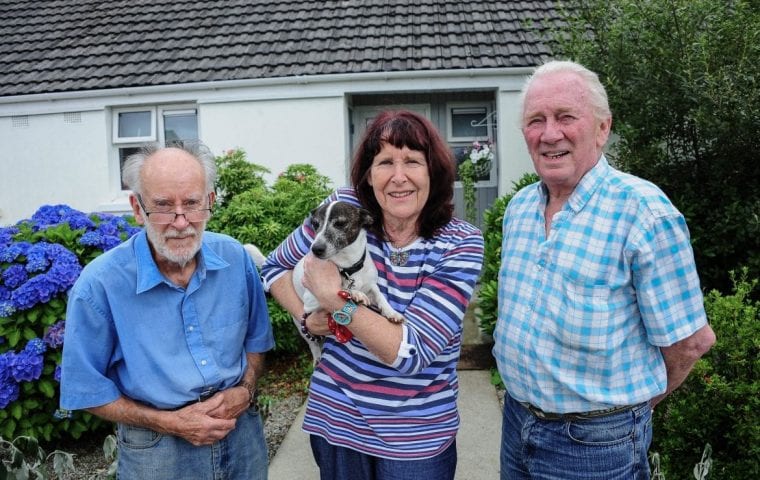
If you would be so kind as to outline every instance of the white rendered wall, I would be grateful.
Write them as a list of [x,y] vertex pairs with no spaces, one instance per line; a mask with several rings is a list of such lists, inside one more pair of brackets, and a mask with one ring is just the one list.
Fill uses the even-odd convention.
[[[64,113],[41,114],[18,117],[0,117],[0,194],[0,225],[10,225],[23,218],[28,218],[41,206],[47,204],[67,204],[76,209],[91,211],[110,194],[109,189],[108,135],[103,111],[89,111],[66,117],[70,122],[65,121]],[[70,123],[78,118],[80,122]]]
[[328,97],[326,98],[264,100],[225,103],[203,104],[199,107],[200,137],[217,156],[232,148],[244,149],[248,161],[269,168],[271,173],[266,179],[269,184],[291,164],[304,163],[313,165],[319,173],[330,178],[334,187],[343,186],[348,179],[347,168],[349,154],[346,150],[346,111],[344,97]]
[[521,110],[519,103],[519,91],[512,89],[499,91],[497,100],[498,104],[497,108],[499,113],[498,132],[498,144],[500,163],[498,193],[500,197],[513,191],[513,183],[518,180],[526,173],[535,171],[521,132],[519,125]]

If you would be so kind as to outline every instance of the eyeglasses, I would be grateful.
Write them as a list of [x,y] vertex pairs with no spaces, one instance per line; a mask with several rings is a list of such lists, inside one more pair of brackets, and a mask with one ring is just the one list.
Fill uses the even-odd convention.
[[169,211],[155,211],[149,212],[146,208],[141,198],[141,195],[137,194],[136,197],[140,206],[148,219],[154,224],[159,225],[166,225],[174,223],[176,221],[177,217],[181,215],[185,217],[186,221],[192,223],[205,221],[209,219],[211,215],[211,194],[208,195],[208,201],[209,207],[197,209],[196,208],[188,209],[186,208],[182,213],[178,213],[173,210]]

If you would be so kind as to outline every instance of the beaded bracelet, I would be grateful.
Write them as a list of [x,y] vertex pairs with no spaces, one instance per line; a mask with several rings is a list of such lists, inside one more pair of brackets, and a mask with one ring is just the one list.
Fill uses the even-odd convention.
[[318,342],[323,340],[322,336],[312,334],[308,329],[306,322],[307,317],[309,316],[311,312],[304,312],[301,318],[300,323],[300,328],[301,332],[305,338],[309,340]]

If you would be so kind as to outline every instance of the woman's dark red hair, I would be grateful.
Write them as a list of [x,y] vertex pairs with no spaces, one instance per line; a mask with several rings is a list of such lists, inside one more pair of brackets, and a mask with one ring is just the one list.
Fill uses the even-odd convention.
[[418,233],[425,238],[431,238],[438,229],[447,224],[451,219],[454,211],[453,198],[455,175],[454,159],[451,151],[435,127],[429,120],[417,113],[405,110],[387,110],[377,115],[365,132],[362,139],[355,152],[351,170],[351,181],[362,205],[372,213],[375,221],[370,229],[380,238],[386,238],[383,228],[381,208],[368,181],[370,169],[374,158],[386,143],[398,148],[407,148],[424,153],[430,178],[430,189],[429,196],[418,219]]

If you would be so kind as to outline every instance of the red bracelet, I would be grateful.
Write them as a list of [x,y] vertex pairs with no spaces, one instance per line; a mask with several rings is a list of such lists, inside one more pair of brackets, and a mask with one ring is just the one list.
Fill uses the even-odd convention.
[[337,341],[341,343],[345,343],[352,339],[353,335],[351,331],[346,327],[342,325],[337,324],[332,317],[332,315],[328,314],[328,327],[331,332],[335,337]]

